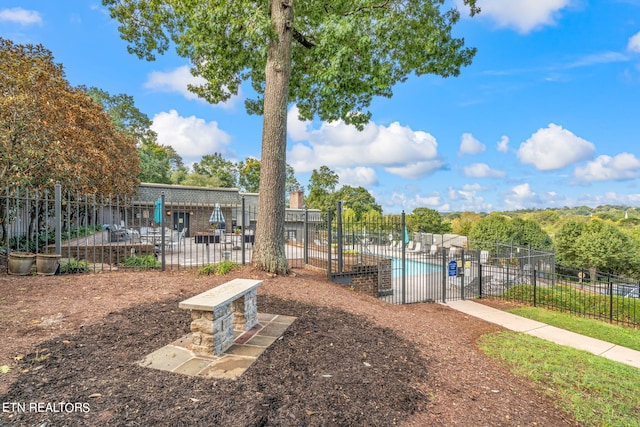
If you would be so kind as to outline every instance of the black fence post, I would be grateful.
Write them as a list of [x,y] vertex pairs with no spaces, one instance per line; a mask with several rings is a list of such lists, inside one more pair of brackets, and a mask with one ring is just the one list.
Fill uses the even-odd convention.
[[61,237],[62,221],[61,217],[62,209],[62,205],[61,186],[60,182],[56,182],[54,189],[54,222],[55,244],[55,250],[56,254],[61,254]]
[[447,267],[446,250],[443,245],[442,247],[441,245],[442,261],[442,302],[446,304],[446,294],[448,275]]
[[165,203],[165,195],[164,190],[161,194],[161,238],[160,243],[161,265],[161,271],[165,272],[166,268],[165,247],[165,228],[166,224]]
[[478,288],[479,294],[479,295],[480,300],[483,296],[483,287],[482,270],[482,266],[480,262],[480,251],[477,251],[476,254],[478,262],[478,272],[479,290]]
[[613,288],[613,284],[611,281],[611,276],[607,274],[607,280],[609,295],[609,322],[613,324],[613,294],[614,296]]
[[303,252],[304,263],[306,266],[309,262],[309,242],[308,244],[309,238],[308,240],[309,234],[309,219],[308,208],[305,204],[304,213],[304,240],[303,245],[304,243]]
[[406,222],[405,213],[406,212],[402,211],[401,218],[401,238],[402,246],[401,244],[402,252],[401,258],[402,262],[401,271],[402,276],[401,278],[402,300],[402,304],[406,304],[406,245],[405,232]]
[[342,201],[337,201],[337,212],[336,216],[337,222],[337,249],[338,271],[339,274],[343,272],[343,241],[342,218]]
[[535,269],[533,269],[532,273],[533,293],[533,306],[536,307],[537,307],[537,270]]
[[328,229],[327,236],[327,269],[328,279],[332,280],[332,228],[332,222],[331,209],[329,208],[327,212],[327,231]]
[[246,265],[246,255],[245,251],[246,247],[245,240],[246,239],[245,234],[245,228],[246,226],[245,221],[246,217],[245,208],[246,210],[245,202],[245,198],[246,197],[242,196],[241,201],[241,217],[242,221],[241,230],[241,253],[242,265]]

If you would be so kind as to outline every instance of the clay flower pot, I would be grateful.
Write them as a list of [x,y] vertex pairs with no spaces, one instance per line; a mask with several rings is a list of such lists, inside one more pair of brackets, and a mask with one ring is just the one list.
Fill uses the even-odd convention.
[[23,276],[31,274],[31,268],[35,259],[35,254],[28,252],[19,252],[10,252],[8,260],[8,273],[11,275],[21,275]]
[[61,254],[36,254],[36,271],[38,275],[54,275],[57,271],[60,264]]

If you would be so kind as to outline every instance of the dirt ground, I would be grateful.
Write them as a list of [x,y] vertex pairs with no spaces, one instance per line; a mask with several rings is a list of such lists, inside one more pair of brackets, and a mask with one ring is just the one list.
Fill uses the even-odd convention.
[[[166,272],[115,272],[102,274],[25,277],[0,275],[0,325],[3,341],[0,351],[0,366],[10,366],[10,372],[0,374],[0,425],[33,426],[197,426],[202,425],[249,426],[560,426],[579,425],[557,409],[543,391],[513,376],[478,350],[476,340],[480,335],[496,331],[500,328],[434,303],[393,306],[328,281],[323,273],[298,269],[289,277],[271,277],[247,267],[223,277],[196,275],[194,271]],[[190,315],[177,307],[180,301],[236,277],[264,279],[264,285],[259,289],[258,308],[261,312],[297,316],[297,320],[237,381],[194,378],[140,367],[135,361],[189,332]]]

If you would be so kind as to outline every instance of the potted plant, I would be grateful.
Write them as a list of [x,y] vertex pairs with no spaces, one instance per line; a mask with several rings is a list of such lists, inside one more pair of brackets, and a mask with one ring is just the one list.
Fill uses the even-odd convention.
[[35,258],[35,254],[30,252],[13,251],[9,253],[8,262],[8,273],[11,275],[29,275],[31,272],[31,268],[34,262]]
[[38,253],[36,256],[36,271],[38,275],[54,275],[58,270],[60,263],[61,255],[53,253]]

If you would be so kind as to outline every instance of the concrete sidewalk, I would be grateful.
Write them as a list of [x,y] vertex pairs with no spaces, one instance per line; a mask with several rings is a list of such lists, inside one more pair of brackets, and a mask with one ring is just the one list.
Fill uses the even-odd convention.
[[482,304],[467,300],[461,300],[447,302],[445,305],[463,313],[497,324],[511,330],[524,333],[562,345],[586,351],[599,356],[635,367],[640,369],[640,351],[630,349],[568,331],[539,322],[502,311]]

